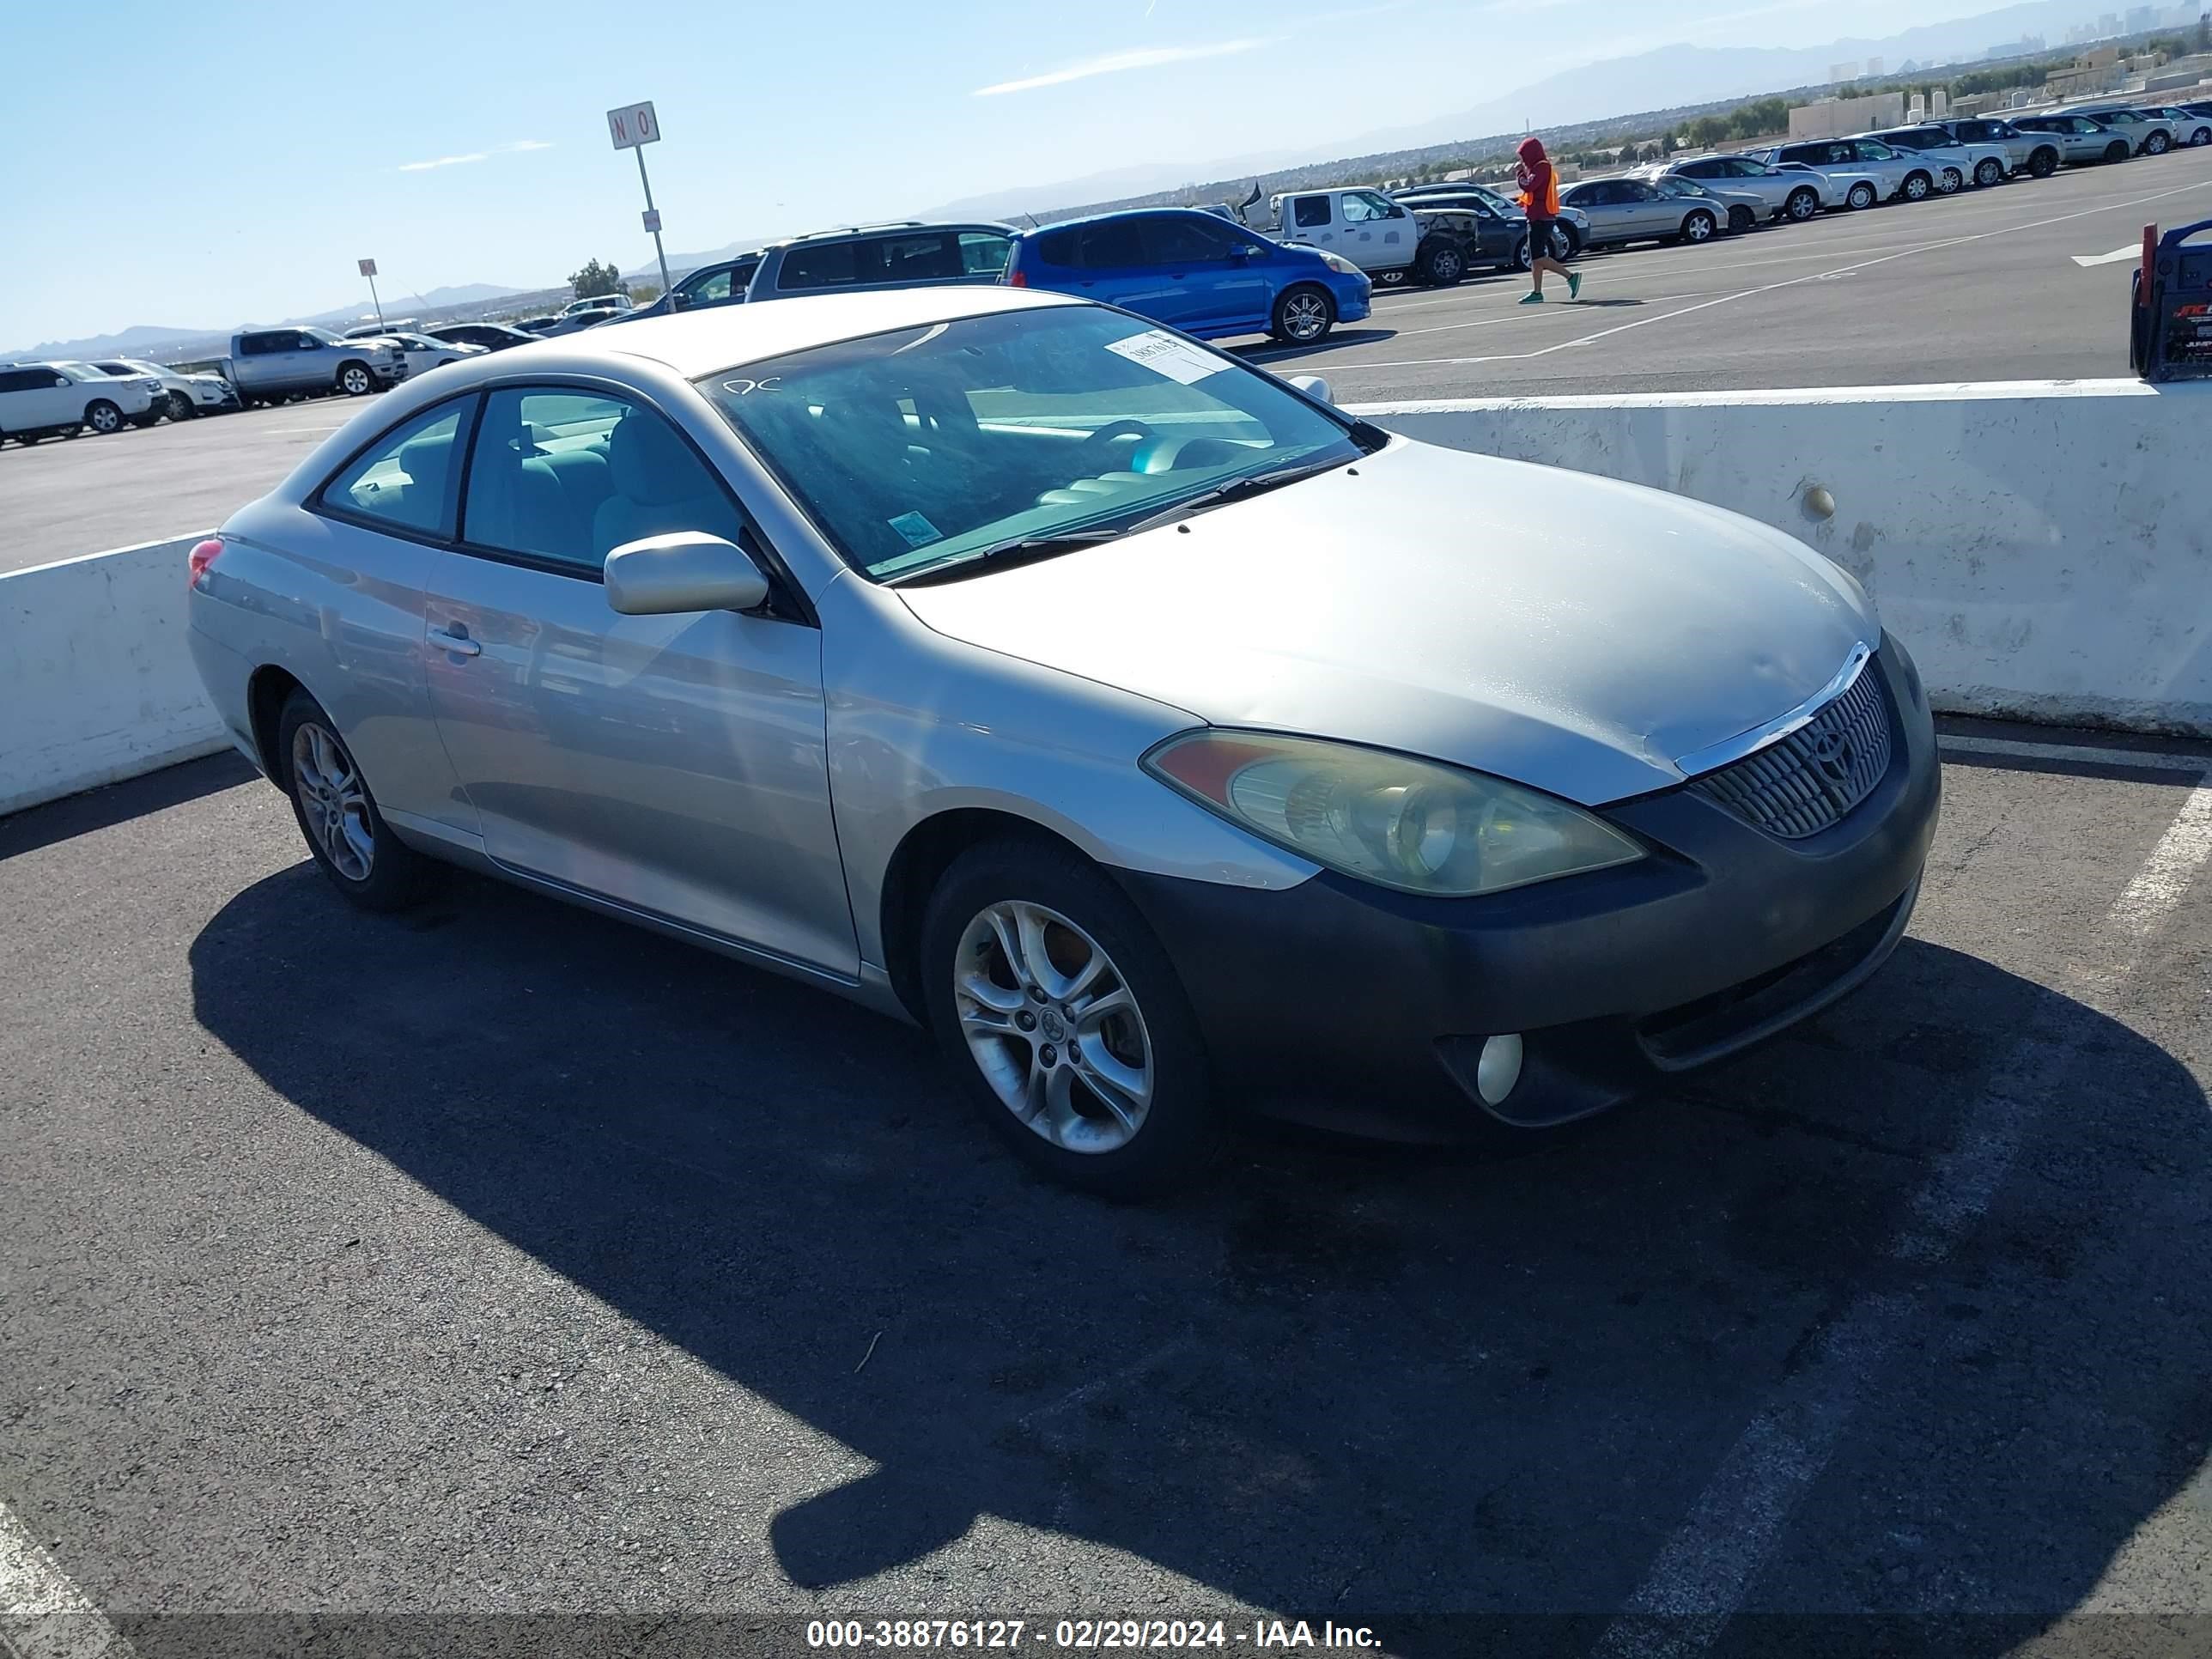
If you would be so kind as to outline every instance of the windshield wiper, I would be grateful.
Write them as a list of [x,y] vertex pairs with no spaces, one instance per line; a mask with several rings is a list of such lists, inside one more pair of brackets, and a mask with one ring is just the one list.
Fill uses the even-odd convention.
[[935,564],[883,578],[883,586],[927,585],[934,580],[953,580],[992,566],[996,568],[1048,557],[1085,546],[1115,539],[1128,532],[1122,527],[1079,530],[1000,543]]
[[1231,479],[1186,498],[1127,526],[1126,533],[1137,533],[1224,502],[1263,493],[1351,464],[1340,458],[1325,461],[1287,465]]

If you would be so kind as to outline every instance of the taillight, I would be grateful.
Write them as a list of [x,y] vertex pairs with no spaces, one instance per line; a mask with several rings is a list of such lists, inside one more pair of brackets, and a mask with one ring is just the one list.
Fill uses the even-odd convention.
[[1026,288],[1029,284],[1025,273],[1018,266],[1010,263],[1004,271],[1003,279],[1005,285],[1018,288]]
[[191,586],[197,586],[204,574],[224,548],[224,544],[218,538],[210,538],[201,541],[192,547],[188,555],[188,563]]

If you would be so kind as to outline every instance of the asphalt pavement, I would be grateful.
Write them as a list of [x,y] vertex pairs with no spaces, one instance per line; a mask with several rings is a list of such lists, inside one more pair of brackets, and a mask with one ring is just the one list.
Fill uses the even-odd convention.
[[1945,816],[1910,940],[1868,988],[1780,1040],[1642,1104],[1501,1153],[1436,1155],[1255,1131],[1206,1190],[1152,1207],[1113,1207],[1029,1180],[971,1118],[921,1036],[790,982],[484,880],[459,878],[421,915],[368,918],[325,890],[278,795],[232,757],[199,763],[0,821],[0,1648],[37,1649],[41,1606],[109,1622],[138,1654],[806,1652],[806,1618],[1023,1617],[1042,1651],[1059,1618],[1220,1618],[1231,1650],[1272,1617],[1365,1627],[1398,1655],[2201,1653],[2211,1632],[2212,1043],[2209,751],[1962,726],[1948,737]]
[[[2126,326],[2130,256],[2144,224],[2212,217],[2212,149],[2195,149],[1940,198],[1754,231],[1695,247],[1642,247],[1582,259],[1583,298],[1571,305],[1556,282],[1543,308],[1519,306],[1528,278],[1479,274],[1453,290],[1382,291],[1373,317],[1307,350],[1240,341],[1234,349],[1272,369],[1323,374],[1342,403],[1498,395],[1547,395],[2096,377],[2128,374]],[[0,572],[210,528],[276,483],[357,405],[331,398],[137,431],[0,448]]]

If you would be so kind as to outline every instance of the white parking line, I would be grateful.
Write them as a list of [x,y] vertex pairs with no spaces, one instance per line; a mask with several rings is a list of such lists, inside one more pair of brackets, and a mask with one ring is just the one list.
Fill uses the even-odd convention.
[[[1597,1659],[1650,1659],[1702,1654],[1720,1637],[1808,1490],[1822,1474],[1860,1400],[1912,1322],[1920,1297],[1892,1291],[1865,1292],[1826,1329],[1810,1360],[1788,1377],[1735,1441],[1593,1651]],[[1907,1206],[1907,1218],[1887,1252],[1899,1267],[1923,1270],[1941,1264],[1988,1210],[2036,1121],[2078,1052],[2087,1025],[2062,1015],[2038,1031],[2021,1033]],[[2193,773],[2201,781],[2108,913],[2105,929],[2119,948],[2094,970],[2107,983],[2130,973],[2140,941],[2172,911],[2212,853],[2212,781],[2202,757],[1972,738],[1944,738],[1943,745],[1955,751],[2154,767]]]
[[2094,256],[2078,255],[2072,256],[2073,262],[2078,266],[2087,268],[2141,258],[2142,250],[2139,244],[2122,247],[2106,253]]
[[59,1567],[5,1504],[0,1504],[0,1648],[15,1659],[130,1659],[135,1650]]

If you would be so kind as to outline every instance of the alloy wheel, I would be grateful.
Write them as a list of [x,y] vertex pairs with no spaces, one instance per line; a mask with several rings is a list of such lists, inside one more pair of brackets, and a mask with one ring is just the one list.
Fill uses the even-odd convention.
[[114,433],[122,425],[122,418],[118,410],[111,405],[103,402],[94,404],[88,412],[87,422],[96,434],[106,434]]
[[357,771],[332,733],[311,720],[298,726],[292,743],[291,763],[293,780],[303,821],[315,845],[337,872],[349,881],[366,881],[374,866],[375,848],[367,794]]
[[1097,939],[1065,915],[1039,904],[1011,900],[991,903],[969,921],[953,963],[954,1001],[962,1034],[983,1078],[1000,1103],[1031,1131],[1054,1146],[1079,1154],[1111,1152],[1128,1144],[1142,1128],[1153,1100],[1155,1075],[1152,1040],[1132,988]]
[[1317,338],[1326,331],[1328,320],[1328,304],[1316,295],[1297,295],[1285,302],[1283,312],[1285,331],[1291,339],[1301,342]]

